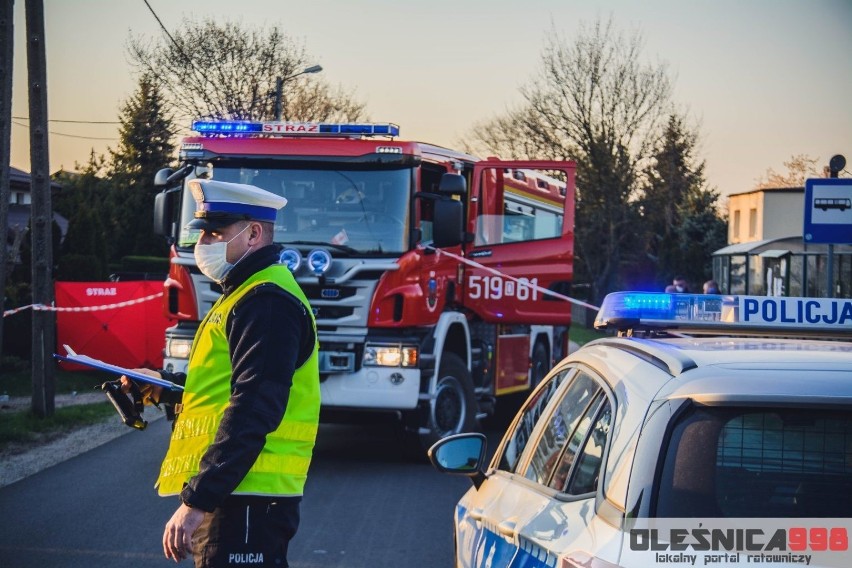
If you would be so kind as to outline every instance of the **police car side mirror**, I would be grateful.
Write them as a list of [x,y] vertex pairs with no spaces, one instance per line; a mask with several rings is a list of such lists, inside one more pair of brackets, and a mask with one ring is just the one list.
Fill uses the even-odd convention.
[[483,471],[487,446],[486,437],[480,433],[463,433],[444,438],[435,443],[428,451],[428,457],[435,468],[440,472],[467,476],[471,478],[477,489],[485,478]]

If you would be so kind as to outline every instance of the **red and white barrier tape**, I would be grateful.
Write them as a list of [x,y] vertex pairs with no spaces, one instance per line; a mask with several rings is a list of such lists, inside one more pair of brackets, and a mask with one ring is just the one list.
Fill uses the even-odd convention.
[[116,303],[107,305],[97,306],[71,307],[63,307],[49,306],[42,304],[33,304],[9,310],[3,312],[3,318],[23,310],[32,309],[35,311],[72,312],[84,312],[99,311],[119,308],[128,306],[152,300],[163,296],[163,292],[159,292],[145,297]]
[[600,307],[582,301],[553,291],[534,284],[528,281],[523,281],[518,278],[509,275],[471,260],[428,245],[424,247],[433,250],[439,255],[445,255],[469,266],[477,268],[508,280],[511,280],[526,287],[533,288],[545,294],[591,309],[598,310]]

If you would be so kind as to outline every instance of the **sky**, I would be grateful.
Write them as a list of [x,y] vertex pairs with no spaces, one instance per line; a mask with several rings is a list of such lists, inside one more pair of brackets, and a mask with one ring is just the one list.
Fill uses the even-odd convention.
[[[249,26],[278,25],[286,34],[304,45],[312,63],[323,65],[322,79],[351,93],[365,104],[370,120],[400,124],[401,137],[457,148],[475,126],[521,104],[520,89],[540,71],[543,50],[554,29],[569,43],[581,27],[610,17],[618,31],[642,33],[644,62],[665,64],[674,85],[673,101],[689,115],[701,135],[696,155],[705,162],[707,183],[724,195],[749,191],[769,168],[785,174],[784,162],[801,153],[826,164],[834,154],[843,154],[852,162],[852,0],[431,0],[416,2],[381,0],[147,0],[171,34],[179,36],[181,21],[208,18],[237,21]],[[100,122],[117,121],[122,104],[135,92],[138,78],[128,60],[127,45],[130,35],[161,40],[163,32],[143,0],[44,0],[49,120]],[[118,125],[50,122],[50,171],[86,164],[92,151],[99,155],[118,145]],[[15,45],[11,166],[29,171],[28,115],[24,0],[14,5]]]

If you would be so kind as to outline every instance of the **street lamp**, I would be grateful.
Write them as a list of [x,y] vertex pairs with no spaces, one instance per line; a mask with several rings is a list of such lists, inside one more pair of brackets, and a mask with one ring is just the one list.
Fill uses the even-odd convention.
[[282,121],[282,116],[283,86],[285,82],[289,80],[304,74],[311,74],[320,72],[324,69],[319,65],[313,65],[295,74],[285,77],[278,77],[276,80],[275,103],[275,121]]

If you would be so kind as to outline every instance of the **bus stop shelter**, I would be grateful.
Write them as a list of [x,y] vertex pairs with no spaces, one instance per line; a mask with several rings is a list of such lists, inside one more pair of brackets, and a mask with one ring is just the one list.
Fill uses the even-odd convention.
[[[800,235],[796,236],[733,244],[713,252],[713,276],[719,285],[722,293],[775,296],[828,297],[828,256],[829,246],[825,244],[806,244]],[[852,245],[833,245],[833,298],[852,298]]]

